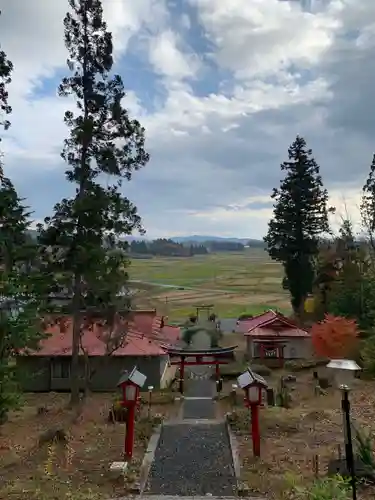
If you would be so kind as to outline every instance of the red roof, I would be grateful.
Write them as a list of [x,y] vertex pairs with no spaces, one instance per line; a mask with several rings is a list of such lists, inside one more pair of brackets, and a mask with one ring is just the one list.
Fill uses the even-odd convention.
[[[134,312],[130,321],[121,320],[116,327],[116,338],[121,339],[123,343],[111,355],[116,356],[157,356],[166,354],[166,348],[164,344],[175,344],[180,335],[179,327],[165,326],[161,329],[162,318],[157,316],[155,311],[140,311]],[[30,353],[37,356],[70,356],[72,341],[72,319],[65,316],[62,321],[47,327],[45,332],[51,335],[40,342],[40,350]],[[106,338],[106,328],[97,323],[82,331],[81,343],[83,348],[82,354],[87,353],[91,356],[101,356],[106,354],[107,345]],[[122,330],[124,334],[122,340]]]
[[264,313],[247,320],[239,321],[238,330],[246,336],[257,337],[280,337],[284,338],[293,337],[310,337],[310,335],[307,331],[300,328],[292,321],[280,313],[270,310]]

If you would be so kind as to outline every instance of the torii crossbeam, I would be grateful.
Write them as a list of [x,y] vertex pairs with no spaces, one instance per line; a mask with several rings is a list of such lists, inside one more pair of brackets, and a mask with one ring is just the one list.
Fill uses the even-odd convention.
[[207,366],[214,365],[216,377],[217,381],[220,377],[220,370],[219,368],[221,364],[228,364],[234,360],[234,350],[239,346],[230,346],[232,347],[214,348],[199,350],[194,350],[172,347],[166,348],[170,358],[171,365],[179,365],[180,385],[180,392],[183,394],[185,369],[186,366]]

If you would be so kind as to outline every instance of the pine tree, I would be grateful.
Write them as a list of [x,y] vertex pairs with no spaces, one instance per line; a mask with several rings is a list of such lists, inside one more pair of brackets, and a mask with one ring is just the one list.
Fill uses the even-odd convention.
[[270,258],[282,263],[285,274],[284,284],[291,294],[291,301],[294,312],[299,315],[305,298],[312,290],[314,275],[314,260],[318,253],[319,238],[324,233],[329,231],[327,211],[328,192],[323,187],[318,165],[312,156],[312,151],[308,149],[305,140],[298,136],[288,151],[289,160],[281,164],[281,168],[286,174],[278,189],[274,189],[271,197],[275,200],[273,217],[269,223],[268,235],[264,238]]
[[[10,127],[10,122],[6,119],[7,115],[11,113],[12,110],[8,102],[7,84],[9,84],[11,80],[11,75],[13,68],[12,62],[8,59],[4,51],[3,52],[0,47],[0,125],[6,130]],[[1,16],[1,10],[0,13]]]
[[[42,336],[39,323],[40,313],[40,283],[31,267],[36,257],[36,246],[30,244],[27,232],[30,223],[28,211],[19,197],[11,181],[4,175],[1,162],[0,165],[0,424],[6,420],[8,412],[19,400],[18,382],[20,373],[14,359],[15,355],[30,348],[36,349]],[[7,58],[4,52],[0,50],[0,125],[6,130],[11,125],[7,116],[12,112],[8,102],[7,84],[11,82],[12,64]]]
[[[113,64],[112,34],[107,30],[100,0],[69,0],[70,9],[64,20],[65,44],[69,54],[68,65],[72,75],[63,79],[59,89],[59,96],[74,96],[79,112],[67,111],[64,120],[71,133],[65,141],[62,157],[68,165],[66,180],[76,185],[76,195],[70,199],[64,199],[54,207],[54,216],[46,219],[44,228],[40,228],[40,242],[53,253],[49,265],[60,282],[72,287],[72,300],[73,336],[71,375],[71,404],[79,403],[79,358],[81,333],[84,323],[83,311],[87,310],[87,289],[90,289],[90,307],[95,302],[100,302],[100,308],[114,310],[108,302],[114,290],[98,290],[103,276],[110,273],[119,288],[126,280],[125,268],[127,263],[124,253],[116,252],[116,258],[108,259],[110,250],[121,246],[119,237],[142,229],[137,209],[121,192],[123,180],[130,180],[133,172],[145,165],[149,158],[144,149],[144,130],[137,120],[131,119],[121,104],[126,92],[120,75],[110,76]],[[103,179],[114,181],[104,186]]]
[[369,174],[365,184],[362,189],[362,193],[361,208],[360,206],[362,221],[363,225],[368,237],[372,250],[375,250],[375,155],[374,153]]
[[21,373],[16,362],[15,356],[21,353],[26,354],[29,349],[38,350],[39,342],[44,336],[41,326],[41,316],[43,309],[43,299],[44,293],[43,280],[40,276],[38,269],[34,269],[34,264],[37,258],[37,249],[35,244],[29,242],[27,230],[30,225],[29,215],[10,180],[3,176],[0,179],[0,219],[1,223],[0,256],[0,390],[0,423],[5,422],[8,411],[18,403],[20,394],[19,385]]

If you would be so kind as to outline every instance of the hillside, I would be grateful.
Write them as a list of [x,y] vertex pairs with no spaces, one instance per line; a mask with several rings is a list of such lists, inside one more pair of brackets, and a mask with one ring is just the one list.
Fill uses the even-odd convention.
[[[260,248],[264,248],[264,244],[263,240],[254,239],[246,238],[236,238],[216,236],[204,235],[189,235],[185,236],[172,237],[169,239],[176,243],[180,243],[184,245],[197,244],[206,244],[209,242],[218,242],[239,243],[244,245],[248,245],[252,247]],[[152,239],[145,237],[128,236],[124,238],[127,242],[137,241],[152,241]],[[33,239],[37,237],[37,231],[32,229],[27,231]]]
[[191,243],[201,244],[209,242],[221,242],[240,243],[244,245],[248,245],[256,247],[264,247],[264,242],[261,240],[246,238],[236,238],[216,236],[202,235],[193,235],[189,236],[173,237],[169,238],[177,243],[184,243],[182,244]]

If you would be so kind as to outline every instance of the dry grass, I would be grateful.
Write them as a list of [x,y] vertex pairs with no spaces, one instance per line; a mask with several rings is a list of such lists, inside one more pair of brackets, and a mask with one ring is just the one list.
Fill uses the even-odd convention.
[[[154,426],[161,418],[176,410],[174,404],[166,401],[166,396],[155,394],[150,417],[148,420],[148,404],[142,405],[140,418],[136,425],[134,457],[126,479],[113,480],[109,473],[110,462],[122,460],[125,429],[123,424],[113,424],[107,423],[108,412],[114,398],[113,394],[94,394],[86,402],[80,417],[76,421],[72,412],[66,409],[67,395],[53,394],[27,395],[24,410],[12,414],[9,421],[2,427],[2,434],[0,438],[0,499],[27,500],[93,500],[125,495],[138,479],[137,473]],[[68,443],[51,443],[39,446],[38,439],[43,432],[54,428],[62,428],[68,435]],[[47,407],[47,412],[38,415],[37,407]]]
[[[314,457],[318,455],[319,465],[319,475],[324,476],[330,458],[337,458],[339,446],[343,449],[343,439],[342,416],[340,408],[340,395],[331,388],[325,396],[315,396],[312,374],[297,375],[297,381],[294,385],[292,409],[273,407],[260,409],[260,420],[262,441],[261,446],[261,459],[253,459],[248,411],[239,406],[234,410],[232,426],[236,432],[242,464],[242,478],[252,493],[265,494],[269,500],[282,500],[286,485],[286,477],[291,474],[306,484],[314,479]],[[375,437],[375,423],[373,418],[375,405],[375,383],[357,380],[351,396],[352,417],[358,427],[371,432]],[[222,402],[223,411],[228,411],[230,404],[228,400]],[[367,491],[363,498],[375,498],[374,494]],[[270,378],[270,385],[276,386],[277,378]]]

